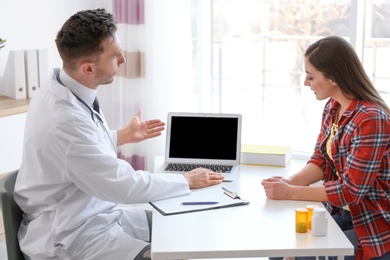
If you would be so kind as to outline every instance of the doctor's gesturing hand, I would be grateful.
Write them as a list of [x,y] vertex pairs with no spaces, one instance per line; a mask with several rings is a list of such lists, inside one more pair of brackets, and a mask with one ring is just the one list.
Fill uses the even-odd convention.
[[117,147],[127,143],[136,143],[148,139],[160,136],[162,131],[165,129],[165,123],[158,119],[154,119],[145,121],[141,121],[141,111],[139,111],[124,128],[119,129],[117,133]]

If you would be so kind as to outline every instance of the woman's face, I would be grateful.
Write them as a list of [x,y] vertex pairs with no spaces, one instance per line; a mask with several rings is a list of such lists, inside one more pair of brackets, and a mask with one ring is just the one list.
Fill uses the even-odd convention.
[[335,91],[337,91],[337,85],[331,80],[325,77],[324,77],[323,73],[318,70],[309,62],[308,58],[305,58],[305,68],[306,76],[304,82],[304,86],[309,86],[312,91],[313,91],[315,95],[317,100],[323,100],[335,95]]

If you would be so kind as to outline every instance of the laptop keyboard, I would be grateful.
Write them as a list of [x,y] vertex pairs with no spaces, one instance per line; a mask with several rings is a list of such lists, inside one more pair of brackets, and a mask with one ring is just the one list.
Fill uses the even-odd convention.
[[222,173],[230,173],[231,170],[233,166],[231,165],[218,165],[198,164],[183,164],[175,163],[171,163],[169,164],[168,164],[165,170],[166,171],[188,171],[201,167],[209,169],[215,172]]

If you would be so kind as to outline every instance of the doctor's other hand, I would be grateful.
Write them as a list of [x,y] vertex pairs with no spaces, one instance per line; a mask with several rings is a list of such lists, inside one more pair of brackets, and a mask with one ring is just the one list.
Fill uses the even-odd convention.
[[154,119],[145,121],[141,121],[141,111],[139,111],[136,116],[133,117],[127,126],[118,130],[118,146],[128,143],[136,143],[148,139],[160,136],[162,132],[165,128],[165,123],[158,119]]
[[273,177],[262,180],[261,184],[263,185],[265,193],[268,198],[276,200],[280,200],[291,199],[291,194],[292,190],[291,189],[291,185],[288,183],[289,179],[285,179],[281,177],[275,176],[277,177]]
[[222,182],[224,178],[223,174],[214,172],[214,171],[208,169],[203,168],[199,168],[192,170],[182,175],[187,179],[190,189],[194,189],[201,188],[205,187],[222,183]]

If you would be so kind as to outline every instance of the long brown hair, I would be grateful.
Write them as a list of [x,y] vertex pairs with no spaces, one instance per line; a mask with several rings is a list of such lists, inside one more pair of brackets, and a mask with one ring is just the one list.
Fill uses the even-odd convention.
[[345,96],[360,100],[365,100],[376,104],[383,108],[389,116],[390,114],[390,109],[380,95],[369,78],[360,60],[351,44],[343,38],[336,36],[328,36],[317,41],[309,46],[305,53],[305,57],[308,58],[309,62],[327,78],[333,80],[339,87]]

